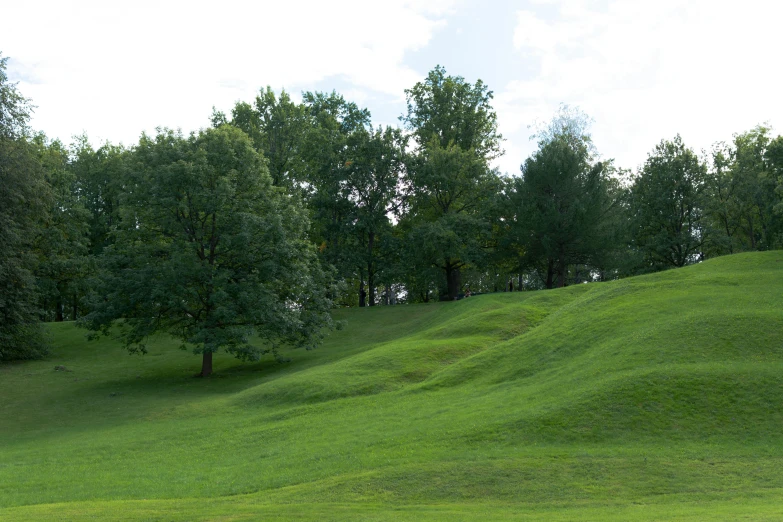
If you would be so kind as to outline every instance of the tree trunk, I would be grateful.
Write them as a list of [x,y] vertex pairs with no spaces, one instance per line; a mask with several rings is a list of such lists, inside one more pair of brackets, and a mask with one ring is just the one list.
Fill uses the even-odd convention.
[[368,260],[367,264],[368,272],[369,301],[369,306],[375,306],[375,293],[374,270],[372,259],[372,254],[374,246],[374,240],[375,236],[374,232],[370,231],[368,235]]
[[72,310],[72,321],[76,321],[77,317],[78,307],[78,299],[76,294],[75,293],[73,297]]
[[62,300],[59,293],[55,303],[55,321],[60,322],[64,321],[63,305]]
[[561,250],[557,265],[558,287],[561,288],[565,287],[566,278],[567,266],[564,253],[561,248]]
[[359,306],[361,307],[365,307],[366,305],[366,294],[364,282],[363,280],[360,281],[359,294]]
[[375,295],[375,286],[374,275],[371,271],[368,275],[368,306],[375,306],[376,302]]
[[447,281],[448,299],[451,300],[457,300],[461,284],[461,273],[459,268],[448,263],[445,268]]
[[545,282],[546,289],[553,289],[554,267],[554,261],[551,257],[548,261],[546,284]]
[[202,368],[200,376],[203,377],[209,377],[212,373],[212,356],[213,356],[212,352],[204,352],[202,360]]
[[724,224],[724,226],[729,242],[729,254],[733,254],[733,241],[732,234],[730,230],[728,217],[726,216],[721,218]]

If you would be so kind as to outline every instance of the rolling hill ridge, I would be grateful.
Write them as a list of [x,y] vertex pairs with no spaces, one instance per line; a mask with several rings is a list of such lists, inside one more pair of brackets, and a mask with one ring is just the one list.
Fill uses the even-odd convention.
[[242,364],[226,356],[216,357],[214,378],[193,379],[199,361],[164,337],[155,340],[147,357],[130,356],[109,339],[90,343],[71,323],[50,326],[56,348],[50,360],[0,366],[0,519],[33,520],[46,516],[176,520],[329,519],[670,519],[717,520],[746,516],[759,520],[783,517],[783,286],[783,251],[726,256],[681,269],[618,281],[575,286],[557,290],[482,295],[456,302],[336,311],[346,326],[315,351],[291,351],[291,363]]

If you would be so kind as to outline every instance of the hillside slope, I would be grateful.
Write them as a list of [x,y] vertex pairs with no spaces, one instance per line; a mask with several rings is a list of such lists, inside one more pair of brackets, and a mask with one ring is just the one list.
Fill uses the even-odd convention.
[[56,349],[52,359],[0,367],[0,519],[34,520],[51,516],[173,520],[278,518],[285,519],[505,519],[723,519],[743,516],[772,520],[783,516],[783,332],[783,251],[729,256],[682,269],[619,281],[547,291],[482,295],[459,302],[338,311],[347,326],[316,351],[291,353],[292,363],[241,364],[227,357],[216,358],[214,379],[193,379],[199,361],[166,338],[157,339],[147,357],[130,357],[111,341],[89,342],[69,323],[51,326]]

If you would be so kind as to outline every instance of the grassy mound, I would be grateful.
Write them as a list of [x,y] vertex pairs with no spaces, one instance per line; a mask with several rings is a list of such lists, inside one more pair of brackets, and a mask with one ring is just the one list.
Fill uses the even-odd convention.
[[485,295],[454,303],[343,310],[337,314],[348,324],[317,350],[291,352],[291,363],[242,364],[224,356],[215,358],[216,376],[194,380],[199,361],[166,338],[155,339],[147,356],[130,356],[111,341],[88,342],[70,323],[50,326],[57,345],[50,360],[0,365],[0,518],[11,520],[72,518],[189,520],[316,519],[536,519],[657,520],[780,519],[783,501],[783,310],[783,252],[767,252],[718,258],[692,267],[610,283],[583,285],[552,291]]

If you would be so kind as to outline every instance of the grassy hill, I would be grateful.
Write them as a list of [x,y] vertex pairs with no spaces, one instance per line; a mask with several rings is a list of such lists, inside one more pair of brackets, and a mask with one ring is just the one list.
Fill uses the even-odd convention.
[[783,518],[783,280],[783,251],[726,256],[687,268],[616,282],[576,286],[553,291],[484,295],[458,302],[338,311],[347,326],[316,351],[292,351],[290,363],[243,364],[224,356],[216,357],[214,378],[194,380],[200,361],[165,338],[155,340],[147,356],[130,356],[112,341],[85,342],[83,332],[68,324],[51,325],[55,351],[48,360],[0,366],[0,520],[114,519],[119,520],[489,520],[513,518],[527,520],[779,520]]

